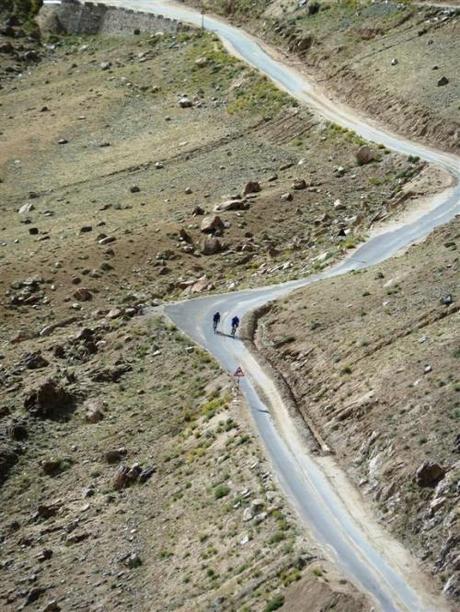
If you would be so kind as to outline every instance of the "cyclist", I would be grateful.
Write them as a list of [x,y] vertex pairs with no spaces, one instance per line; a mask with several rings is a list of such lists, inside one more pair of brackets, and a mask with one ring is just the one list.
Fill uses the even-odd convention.
[[216,312],[213,317],[213,328],[215,334],[221,317],[219,312]]
[[237,329],[239,326],[240,321],[238,317],[236,316],[235,315],[232,319],[231,324],[231,333],[232,337],[235,337]]

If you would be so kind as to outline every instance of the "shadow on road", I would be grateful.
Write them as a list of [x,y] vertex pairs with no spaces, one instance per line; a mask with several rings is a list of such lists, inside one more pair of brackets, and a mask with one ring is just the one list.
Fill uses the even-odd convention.
[[221,331],[216,331],[215,334],[218,335],[226,337],[235,339],[236,340],[245,340],[250,338],[245,338],[245,337],[240,335],[236,336],[232,336],[230,333],[226,333]]

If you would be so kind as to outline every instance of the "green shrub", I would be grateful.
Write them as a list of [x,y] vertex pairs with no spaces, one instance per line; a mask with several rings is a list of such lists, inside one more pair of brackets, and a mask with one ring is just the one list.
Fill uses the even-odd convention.
[[230,487],[225,484],[221,484],[214,488],[214,495],[215,499],[220,499],[226,496],[230,493]]
[[285,599],[283,595],[279,594],[280,595],[277,595],[272,599],[268,602],[264,609],[264,612],[271,612],[280,608],[284,605],[284,603]]

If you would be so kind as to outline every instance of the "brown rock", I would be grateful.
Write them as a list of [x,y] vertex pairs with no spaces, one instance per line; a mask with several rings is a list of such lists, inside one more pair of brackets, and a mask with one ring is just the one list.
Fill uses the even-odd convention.
[[65,465],[62,459],[52,457],[43,461],[41,465],[43,471],[46,475],[50,476],[54,476],[58,474],[65,469]]
[[236,210],[247,210],[249,207],[249,203],[244,199],[231,199],[218,204],[214,208],[214,212],[222,212]]
[[191,237],[189,233],[183,228],[181,228],[179,232],[179,236],[181,240],[189,244],[190,244],[193,242]]
[[87,288],[81,287],[74,292],[73,296],[76,300],[81,301],[90,301],[93,297],[91,292]]
[[224,224],[221,218],[215,214],[211,216],[207,216],[203,218],[200,229],[204,233],[213,233],[222,232],[224,228]]
[[192,214],[194,216],[200,216],[205,214],[205,212],[203,208],[199,206],[197,206],[193,209]]
[[296,179],[292,185],[292,188],[295,190],[301,190],[306,189],[307,185],[305,179]]
[[218,238],[209,237],[204,239],[201,250],[202,254],[207,255],[214,255],[222,251],[222,245]]
[[416,472],[415,479],[417,484],[422,487],[435,487],[438,483],[438,482],[444,478],[446,471],[439,464],[429,461],[424,461],[419,467]]
[[24,406],[33,416],[37,416],[43,418],[58,418],[67,414],[72,411],[75,405],[75,396],[62,387],[58,382],[53,379],[49,378],[40,383],[37,387],[27,392],[24,401]]
[[106,314],[107,318],[111,319],[115,319],[119,317],[123,314],[123,311],[121,309],[117,308],[113,308]]
[[86,408],[85,419],[88,423],[97,423],[104,419],[105,415],[105,410],[106,406],[102,399],[90,399],[85,402],[84,407]]
[[369,163],[375,159],[375,155],[370,146],[364,145],[357,151],[355,155],[357,161],[359,165],[364,165]]
[[260,192],[261,191],[261,187],[259,182],[257,181],[249,181],[245,186],[243,194],[246,195]]
[[106,462],[110,464],[118,463],[123,460],[126,456],[128,451],[123,447],[118,449],[113,449],[105,452],[104,457]]

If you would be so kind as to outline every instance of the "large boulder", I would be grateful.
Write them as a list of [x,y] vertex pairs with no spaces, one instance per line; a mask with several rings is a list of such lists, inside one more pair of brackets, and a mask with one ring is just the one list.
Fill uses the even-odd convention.
[[224,228],[224,224],[221,218],[217,215],[213,215],[211,216],[207,216],[203,218],[200,228],[202,233],[213,233],[222,232]]
[[31,415],[41,418],[48,418],[53,419],[60,418],[69,414],[75,408],[76,399],[74,395],[62,387],[62,385],[52,378],[48,378],[41,382],[34,388],[27,392],[24,401],[24,406]]
[[355,155],[357,161],[359,165],[364,165],[369,163],[375,159],[375,154],[369,146],[365,145],[358,149]]
[[444,477],[446,473],[445,469],[438,464],[430,461],[424,461],[419,467],[416,472],[415,479],[417,484],[422,487],[435,487]]

